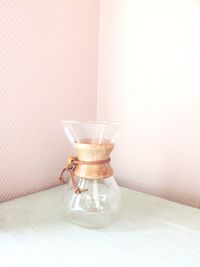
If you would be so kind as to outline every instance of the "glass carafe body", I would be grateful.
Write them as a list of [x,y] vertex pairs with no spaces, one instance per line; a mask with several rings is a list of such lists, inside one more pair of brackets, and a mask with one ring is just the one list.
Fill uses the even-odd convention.
[[117,216],[120,210],[120,190],[113,177],[102,179],[93,179],[77,178],[77,182],[78,186],[82,189],[86,188],[89,190],[79,194],[75,194],[72,185],[68,182],[64,188],[63,199],[65,209],[67,213],[69,219],[73,222],[81,226],[89,228],[97,228],[106,226],[113,222]]

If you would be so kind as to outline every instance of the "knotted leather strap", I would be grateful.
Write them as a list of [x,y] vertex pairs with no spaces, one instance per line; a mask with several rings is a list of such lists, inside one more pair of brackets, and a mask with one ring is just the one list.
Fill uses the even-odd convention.
[[67,162],[67,166],[63,169],[58,179],[59,179],[60,182],[64,184],[66,183],[66,181],[63,177],[64,172],[67,171],[72,183],[74,190],[75,193],[78,194],[82,193],[83,192],[88,191],[88,189],[80,189],[77,184],[74,175],[74,169],[78,164],[87,165],[94,165],[105,164],[110,162],[110,158],[106,159],[107,160],[91,161],[81,161],[76,158],[78,157],[69,157]]

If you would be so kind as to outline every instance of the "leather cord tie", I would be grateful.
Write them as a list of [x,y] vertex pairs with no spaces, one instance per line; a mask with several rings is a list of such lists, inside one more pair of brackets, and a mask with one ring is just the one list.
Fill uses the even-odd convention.
[[66,170],[68,173],[68,175],[71,180],[73,188],[74,188],[74,192],[77,194],[79,194],[83,192],[88,191],[88,189],[80,189],[77,184],[75,179],[74,172],[75,167],[80,164],[85,165],[94,165],[105,164],[110,162],[110,158],[106,159],[107,160],[91,161],[81,161],[76,158],[78,157],[69,157],[67,166],[63,169],[58,179],[60,183],[66,184],[66,180],[63,177],[63,176]]

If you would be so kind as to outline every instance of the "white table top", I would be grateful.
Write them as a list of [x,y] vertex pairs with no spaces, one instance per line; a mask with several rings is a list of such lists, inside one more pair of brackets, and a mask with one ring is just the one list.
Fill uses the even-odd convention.
[[154,267],[171,267],[175,266],[180,267],[200,267],[200,210],[171,202],[131,190],[122,188],[123,207],[118,220],[113,224],[105,228],[94,230],[85,229],[72,224],[67,219],[61,202],[62,186],[55,188],[21,198],[6,202],[0,204],[0,266],[4,267],[11,266],[18,267],[43,266],[70,267],[79,266],[88,267],[109,266]]

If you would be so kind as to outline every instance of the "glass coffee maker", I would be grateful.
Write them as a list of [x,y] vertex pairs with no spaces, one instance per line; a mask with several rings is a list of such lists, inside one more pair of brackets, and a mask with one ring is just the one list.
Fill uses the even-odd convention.
[[[68,158],[67,165],[63,170],[59,178],[61,182],[66,183],[64,190],[63,198],[64,206],[70,220],[78,225],[89,228],[97,228],[106,226],[113,222],[117,216],[120,210],[120,204],[121,200],[119,188],[115,181],[112,168],[110,164],[110,155],[114,147],[114,143],[118,134],[121,124],[116,122],[81,121],[64,121],[63,124],[65,132],[74,149],[75,156]],[[71,181],[66,182],[63,175],[66,170]]]

